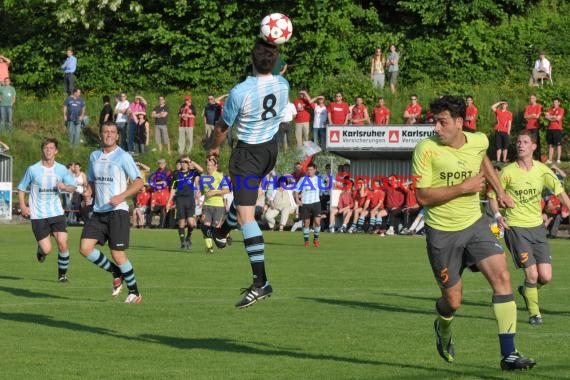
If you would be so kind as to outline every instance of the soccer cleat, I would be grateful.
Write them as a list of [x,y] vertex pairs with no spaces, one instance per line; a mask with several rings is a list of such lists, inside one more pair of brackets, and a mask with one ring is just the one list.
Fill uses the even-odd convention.
[[66,283],[68,282],[68,278],[67,278],[66,274],[60,274],[58,278],[58,282],[62,283]]
[[209,254],[213,254],[214,252],[213,248],[206,248],[206,253]]
[[446,345],[439,331],[439,321],[437,318],[434,322],[434,328],[436,339],[436,347],[439,354],[444,360],[450,363],[454,362],[454,354],[455,356],[453,341],[450,333],[449,340]]
[[43,252],[40,246],[38,245],[37,251],[36,255],[38,262],[43,263],[45,260],[47,255],[44,253]]
[[346,226],[341,226],[338,230],[338,232],[342,233],[346,233],[347,231],[347,230]]
[[319,240],[314,240],[313,242],[313,246],[317,248],[320,247],[320,243]]
[[395,234],[393,226],[390,226],[386,232],[386,236],[387,235],[391,236]]
[[192,242],[188,240],[185,240],[185,250],[189,250],[188,251],[192,249]]
[[233,241],[232,237],[228,235],[226,238],[226,242],[227,246],[231,246],[233,242]]
[[262,287],[255,287],[255,285],[251,285],[249,288],[245,288],[241,289],[241,294],[246,294],[240,301],[236,303],[235,307],[239,309],[245,308],[251,305],[260,300],[262,300],[271,296],[273,291],[271,285],[267,282],[266,285]]
[[307,241],[304,242],[304,247],[307,248],[309,248],[309,242]]
[[112,296],[114,297],[118,296],[122,289],[123,285],[123,278],[122,276],[120,277],[114,278],[113,282],[112,291]]
[[523,299],[524,300],[526,309],[528,310],[528,301],[525,295],[524,289],[524,285],[519,285],[517,289],[519,294],[520,294]]
[[138,294],[130,293],[127,297],[124,302],[126,304],[140,304],[142,301],[142,295]]
[[529,318],[529,324],[532,325],[536,326],[537,325],[541,325],[543,324],[543,320],[540,315],[534,315]]
[[184,241],[182,241],[180,247],[180,249],[184,250],[185,248],[186,250],[186,242]]
[[504,371],[509,371],[529,369],[533,368],[536,364],[534,359],[524,357],[521,353],[516,351],[503,358],[500,363],[501,369]]

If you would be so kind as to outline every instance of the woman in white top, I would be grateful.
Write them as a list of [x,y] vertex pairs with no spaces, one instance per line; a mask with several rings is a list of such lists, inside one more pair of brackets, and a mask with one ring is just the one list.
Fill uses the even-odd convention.
[[380,48],[376,48],[373,56],[371,60],[370,76],[373,83],[374,87],[378,88],[383,89],[385,84],[385,70],[386,60]]
[[316,103],[311,102],[314,111],[313,124],[313,140],[315,144],[319,144],[323,150],[325,149],[326,139],[326,126],[328,119],[328,110],[324,102],[324,96],[321,95],[316,97]]

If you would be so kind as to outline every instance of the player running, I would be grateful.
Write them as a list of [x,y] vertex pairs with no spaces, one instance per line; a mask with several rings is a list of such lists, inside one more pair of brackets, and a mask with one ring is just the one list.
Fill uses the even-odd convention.
[[517,311],[504,252],[482,215],[478,193],[485,188],[485,176],[498,194],[498,199],[512,207],[514,202],[505,194],[486,154],[489,139],[480,132],[464,133],[462,129],[467,107],[463,98],[446,95],[429,104],[436,121],[435,129],[436,135],[420,142],[415,149],[412,162],[413,174],[417,176],[417,201],[426,208],[426,234],[428,257],[442,295],[436,302],[437,317],[434,323],[437,350],[442,358],[448,362],[454,362],[455,354],[451,328],[455,312],[461,306],[462,296],[461,274],[466,267],[483,272],[493,291],[493,309],[498,325],[498,334],[502,359],[500,365],[503,370],[530,369],[536,364],[534,360],[525,357],[516,350],[514,341],[516,329]]
[[[39,262],[43,263],[47,255],[51,252],[52,246],[50,235],[55,237],[58,248],[58,282],[68,282],[67,273],[69,262],[68,235],[66,227],[66,220],[62,206],[60,192],[64,191],[72,194],[75,190],[75,180],[65,166],[55,161],[58,150],[58,140],[54,138],[46,138],[41,143],[42,157],[40,161],[28,167],[24,176],[18,186],[18,195],[22,216],[30,217],[33,231],[38,244],[36,256]],[[25,193],[30,186],[29,207],[26,206]]]
[[518,290],[525,302],[529,315],[529,323],[534,326],[543,324],[538,302],[538,290],[552,280],[552,267],[546,229],[543,223],[541,205],[541,196],[544,188],[550,189],[560,200],[563,205],[570,209],[570,201],[559,180],[550,168],[538,161],[533,160],[533,152],[537,148],[536,137],[528,130],[524,130],[519,133],[516,143],[518,156],[517,161],[504,167],[501,172],[500,179],[507,193],[514,199],[516,207],[512,209],[506,209],[504,218],[500,213],[497,202],[494,198],[494,194],[489,194],[491,208],[499,225],[505,229],[505,241],[512,255],[516,268],[524,268],[525,276],[524,285],[519,286]]
[[235,306],[239,308],[245,308],[260,300],[270,296],[273,290],[268,281],[265,269],[265,247],[262,233],[255,219],[255,205],[261,179],[271,171],[275,165],[278,152],[276,137],[289,95],[289,84],[281,75],[274,76],[270,73],[279,55],[278,47],[258,39],[253,48],[251,56],[254,76],[250,76],[232,89],[224,106],[223,116],[216,126],[216,133],[209,156],[219,156],[219,146],[226,137],[230,128],[235,125],[237,129],[237,145],[233,150],[230,158],[229,169],[234,199],[224,222],[220,229],[206,229],[206,235],[214,237],[215,244],[220,248],[226,247],[229,232],[241,225],[245,249],[248,255],[253,274],[253,284],[243,291],[244,296]]

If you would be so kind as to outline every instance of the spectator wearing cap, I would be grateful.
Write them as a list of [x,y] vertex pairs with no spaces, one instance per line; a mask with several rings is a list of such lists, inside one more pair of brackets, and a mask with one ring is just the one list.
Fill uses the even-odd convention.
[[181,155],[185,153],[190,154],[192,149],[193,143],[193,134],[195,123],[196,114],[196,110],[189,95],[185,95],[184,98],[184,102],[179,111],[179,116],[180,120],[179,124],[178,153]]
[[325,103],[325,99],[323,95],[320,95],[316,97],[314,101],[311,101],[311,105],[313,109],[313,139],[314,143],[319,145],[322,149],[325,149],[326,141],[326,126],[328,122],[328,109]]
[[538,80],[545,79],[549,77],[551,72],[551,65],[549,61],[545,56],[545,52],[541,51],[538,58],[535,62],[530,80],[529,81],[529,85],[534,86],[538,86]]
[[134,102],[129,104],[128,113],[129,117],[128,124],[128,148],[129,152],[135,152],[135,141],[137,133],[137,124],[139,121],[138,116],[141,112],[145,114],[145,120],[146,118],[146,113],[147,101],[140,95],[135,95]]

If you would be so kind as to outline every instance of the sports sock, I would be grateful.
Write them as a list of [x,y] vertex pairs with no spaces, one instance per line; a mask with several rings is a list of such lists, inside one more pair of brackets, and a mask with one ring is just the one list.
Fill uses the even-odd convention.
[[68,269],[70,256],[68,251],[64,252],[59,252],[58,255],[58,273],[60,276],[66,274]]
[[315,226],[314,229],[314,240],[318,240],[319,239],[320,231],[321,230],[320,225],[319,226]]
[[513,294],[512,293],[508,295],[494,295],[492,299],[493,309],[498,325],[498,331],[501,354],[504,358],[516,350],[514,340],[516,333],[517,312]]
[[238,225],[237,218],[237,210],[234,202],[231,203],[228,213],[226,215],[224,223],[222,225],[219,230],[219,236],[225,237],[229,234],[232,229],[236,229]]
[[139,295],[137,284],[133,268],[131,263],[128,259],[124,264],[118,266],[127,285],[130,294],[134,294]]
[[185,237],[185,229],[184,227],[180,227],[178,228],[179,238],[181,243],[184,243]]
[[191,235],[193,231],[194,228],[190,226],[187,227],[187,232],[185,240],[188,241],[192,240],[191,239]]
[[213,248],[213,239],[211,238],[205,238],[205,242],[206,248],[210,249]]
[[528,313],[529,311],[530,316],[540,315],[540,311],[538,301],[538,289],[537,284],[532,284],[525,281],[523,289],[523,293],[526,299],[527,307]]
[[305,242],[308,242],[309,241],[309,237],[310,229],[307,227],[303,227],[303,237]]
[[452,332],[451,329],[451,325],[454,319],[454,311],[446,311],[443,306],[444,300],[443,298],[439,298],[436,303],[437,318],[439,322],[439,327],[438,331],[444,342],[444,346],[445,348],[451,337]]
[[371,217],[370,220],[370,227],[371,229],[375,229],[377,223],[377,219]]
[[252,269],[253,277],[253,282],[256,287],[260,287],[264,285],[267,280],[265,272],[264,259],[264,240],[258,224],[255,221],[246,223],[242,227],[245,250],[248,255]]
[[359,217],[357,221],[357,227],[362,227],[364,223],[365,219],[364,217]]
[[86,258],[91,262],[108,272],[112,273],[115,278],[120,276],[121,272],[117,265],[107,259],[106,256],[101,253],[98,249],[94,249],[91,254],[89,254]]

